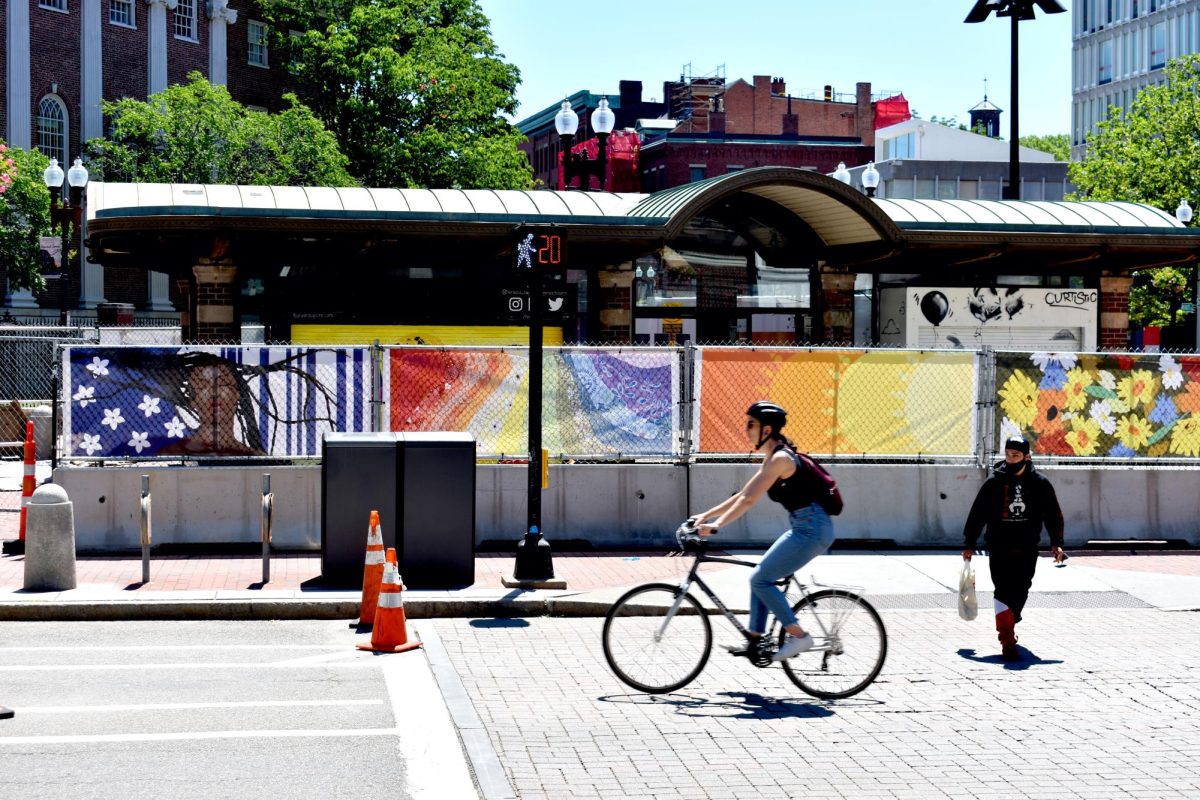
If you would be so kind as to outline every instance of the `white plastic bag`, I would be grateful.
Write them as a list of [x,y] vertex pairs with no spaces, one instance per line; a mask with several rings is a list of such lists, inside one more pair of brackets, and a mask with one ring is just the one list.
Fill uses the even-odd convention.
[[958,612],[961,619],[968,621],[974,620],[978,612],[978,606],[975,587],[975,577],[971,561],[964,559],[963,566],[960,576],[958,598]]

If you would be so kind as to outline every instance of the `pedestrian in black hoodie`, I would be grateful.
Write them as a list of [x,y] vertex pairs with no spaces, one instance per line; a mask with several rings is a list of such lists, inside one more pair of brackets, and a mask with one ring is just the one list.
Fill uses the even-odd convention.
[[963,559],[970,561],[980,533],[986,527],[985,542],[990,555],[989,564],[994,587],[994,602],[997,630],[1005,660],[1019,660],[1014,627],[1020,620],[1035,571],[1043,524],[1048,531],[1055,561],[1060,563],[1066,558],[1062,548],[1064,527],[1063,517],[1053,486],[1032,464],[1028,442],[1022,439],[1009,439],[1005,444],[1005,461],[995,467],[994,474],[982,486],[973,504],[965,525]]

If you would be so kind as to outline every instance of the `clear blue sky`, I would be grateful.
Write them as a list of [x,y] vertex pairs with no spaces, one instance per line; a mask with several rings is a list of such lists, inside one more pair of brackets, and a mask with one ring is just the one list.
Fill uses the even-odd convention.
[[[621,79],[642,80],[644,98],[662,100],[662,81],[677,79],[686,63],[696,75],[710,74],[723,64],[727,81],[759,74],[783,77],[791,94],[819,93],[827,83],[839,92],[852,93],[856,82],[871,82],[873,91],[901,90],[920,116],[954,117],[966,124],[969,109],[982,99],[986,77],[988,98],[1003,110],[1001,135],[1008,136],[1010,81],[1009,20],[992,18],[981,24],[962,23],[974,0],[608,0],[602,3],[540,0],[478,0],[491,24],[498,50],[522,72],[517,121],[580,89],[615,94]],[[1071,11],[1020,23],[1020,135],[1068,133],[1070,120]]]

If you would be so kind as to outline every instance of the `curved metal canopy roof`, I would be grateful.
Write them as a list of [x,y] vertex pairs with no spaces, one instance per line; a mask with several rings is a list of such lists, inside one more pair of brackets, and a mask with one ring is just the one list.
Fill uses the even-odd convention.
[[135,216],[282,216],[357,219],[442,219],[462,221],[555,220],[593,223],[621,217],[645,195],[587,192],[483,190],[242,186],[226,185],[121,183],[94,182],[88,186],[88,220]]
[[1144,204],[1126,202],[1113,202],[954,200],[876,200],[877,205],[902,229],[937,230],[999,230],[1031,232],[1064,233],[1094,232],[1163,233],[1179,234],[1188,229],[1172,216],[1160,210]]

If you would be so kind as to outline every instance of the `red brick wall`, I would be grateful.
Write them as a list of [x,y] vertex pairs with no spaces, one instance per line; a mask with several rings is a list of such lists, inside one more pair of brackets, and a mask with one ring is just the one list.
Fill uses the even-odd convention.
[[244,0],[236,0],[228,5],[238,12],[237,22],[227,28],[227,86],[232,96],[240,103],[262,107],[276,112],[284,107],[282,96],[286,91],[291,91],[291,81],[285,67],[283,54],[268,44],[268,62],[270,69],[248,64],[248,29],[250,20],[263,21],[262,15],[257,6]]
[[[7,88],[8,84],[7,75],[7,55],[0,55],[0,139],[8,139],[8,129]],[[7,4],[13,0],[3,0],[0,4],[0,20],[4,20],[0,25],[0,31],[7,31]],[[7,34],[0,41],[7,43]],[[4,270],[0,266],[0,271]]]
[[[209,22],[205,0],[194,0],[194,8],[196,41],[179,38],[174,34],[174,22],[175,12],[167,10],[167,76],[169,85],[185,83],[188,71],[199,70],[207,79],[210,75],[209,62]],[[142,8],[146,8],[142,0]]]
[[[118,100],[126,97],[141,100],[146,100],[148,87],[149,8],[143,0],[135,0],[137,30],[108,23],[108,5],[104,2],[102,13],[102,52],[103,97],[108,100]],[[168,25],[171,13],[167,13]]]
[[68,159],[64,169],[79,151],[80,54],[79,50],[80,20],[78,13],[78,0],[67,4],[72,13],[67,14],[39,7],[36,0],[30,0],[31,100],[30,116],[31,124],[31,145],[37,145],[37,111],[41,99],[52,91],[54,82],[58,83],[57,95],[66,104],[69,130],[67,147]]
[[1100,304],[1099,347],[1102,351],[1123,350],[1128,348],[1129,295],[1132,285],[1132,277],[1101,277],[1100,282]]
[[[783,134],[783,117],[788,113],[789,101],[786,95],[786,85],[767,76],[755,76],[752,84],[738,79],[727,88],[723,98],[726,117],[725,130],[730,133],[744,133],[778,135]],[[798,117],[798,131],[800,135],[823,136],[856,136],[864,138],[864,144],[873,145],[874,118],[870,98],[870,84],[863,83],[856,86],[856,103],[828,102],[818,100],[790,98],[791,113]]]
[[732,144],[717,141],[698,143],[692,142],[670,143],[642,152],[641,170],[653,169],[661,164],[666,164],[666,182],[664,187],[643,186],[643,190],[671,187],[689,183],[691,164],[706,164],[707,178],[725,174],[729,165],[739,165],[746,169],[762,166],[782,166],[802,168],[813,168],[824,173],[833,172],[840,160],[851,166],[865,163],[873,157],[874,147],[849,145],[816,147],[766,144]]
[[148,302],[148,275],[146,271],[140,268],[121,266],[106,266],[104,270],[104,295],[107,302],[128,303],[133,305],[140,310],[145,308]]

